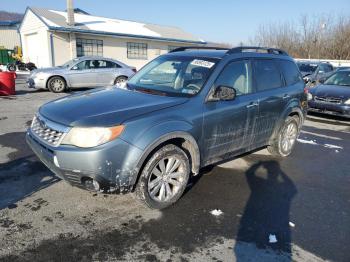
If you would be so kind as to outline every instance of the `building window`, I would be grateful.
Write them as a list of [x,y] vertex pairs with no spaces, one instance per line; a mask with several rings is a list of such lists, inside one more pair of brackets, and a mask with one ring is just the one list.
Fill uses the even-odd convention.
[[147,59],[147,44],[143,43],[136,43],[128,42],[127,45],[127,58],[134,59]]
[[180,46],[175,46],[169,45],[168,48],[168,52],[170,52],[175,49],[180,48]]
[[85,56],[103,56],[103,42],[102,40],[90,39],[83,39],[77,38],[76,41],[77,55],[78,57]]

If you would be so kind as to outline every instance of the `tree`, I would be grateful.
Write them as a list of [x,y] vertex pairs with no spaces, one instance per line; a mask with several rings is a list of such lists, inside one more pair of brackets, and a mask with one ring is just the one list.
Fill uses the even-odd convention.
[[291,22],[263,24],[258,29],[253,40],[251,41],[254,45],[274,47],[286,50],[291,56],[299,58],[347,59],[350,59],[350,18],[348,17],[340,16],[336,18],[330,15],[326,16],[314,16],[302,15],[297,22]]

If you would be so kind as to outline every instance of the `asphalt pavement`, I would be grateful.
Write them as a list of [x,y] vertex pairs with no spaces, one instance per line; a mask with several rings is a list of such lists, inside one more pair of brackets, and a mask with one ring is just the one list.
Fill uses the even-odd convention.
[[350,166],[349,162],[350,148],[350,122],[340,118],[310,115],[305,123],[294,151],[290,157],[282,159],[270,156],[265,149],[247,154],[223,164],[203,169],[199,176],[191,180],[185,194],[176,205],[162,211],[151,210],[141,205],[132,194],[120,195],[96,194],[72,187],[52,174],[33,154],[24,141],[25,133],[36,110],[45,102],[67,95],[27,89],[25,85],[25,76],[21,75],[17,80],[17,96],[0,98],[0,261],[325,261],[325,260],[350,262],[349,244],[350,240]]

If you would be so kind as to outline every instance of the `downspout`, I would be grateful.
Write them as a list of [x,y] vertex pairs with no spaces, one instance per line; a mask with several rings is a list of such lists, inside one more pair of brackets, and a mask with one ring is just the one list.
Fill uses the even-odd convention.
[[54,34],[50,33],[50,45],[51,49],[50,47],[51,55],[51,64],[53,68],[55,65],[54,49],[54,46],[53,35]]

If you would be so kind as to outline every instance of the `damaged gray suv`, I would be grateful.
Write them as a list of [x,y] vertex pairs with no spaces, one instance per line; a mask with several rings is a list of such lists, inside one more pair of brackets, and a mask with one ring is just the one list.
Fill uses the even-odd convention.
[[28,144],[44,164],[58,176],[72,185],[90,190],[105,192],[126,192],[135,191],[137,196],[149,207],[159,209],[167,207],[177,201],[183,193],[190,177],[197,175],[202,167],[227,160],[233,157],[258,148],[267,147],[272,154],[285,157],[291,153],[305,117],[307,102],[303,79],[293,59],[280,49],[252,47],[239,47],[231,49],[205,48],[184,48],[176,49],[153,60],[132,77],[126,84],[79,93],[53,101],[41,106],[33,120],[26,137]]

